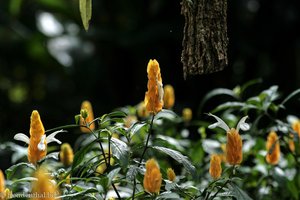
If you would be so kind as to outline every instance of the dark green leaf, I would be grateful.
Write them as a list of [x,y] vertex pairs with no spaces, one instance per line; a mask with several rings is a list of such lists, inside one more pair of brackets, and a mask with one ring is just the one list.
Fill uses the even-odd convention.
[[114,169],[108,173],[107,178],[108,176],[108,186],[110,186],[114,177],[118,174],[121,169],[122,168],[117,168],[115,169]]
[[232,187],[228,187],[232,190],[231,193],[236,199],[241,200],[251,200],[253,199],[249,197],[246,193],[247,192],[245,192],[234,183],[231,183],[228,185]]
[[139,132],[140,129],[145,126],[148,125],[147,123],[143,122],[137,122],[133,124],[128,130],[129,134],[130,132],[130,137],[132,137],[138,132]]
[[7,179],[11,179],[12,175],[18,170],[20,170],[21,167],[25,167],[30,168],[34,170],[36,170],[35,166],[33,164],[29,163],[22,162],[12,166],[5,171],[6,173]]
[[214,113],[224,110],[231,108],[242,108],[246,106],[246,104],[241,102],[228,102],[221,104],[218,106],[212,111],[210,112]]
[[188,159],[187,157],[183,155],[179,152],[168,148],[156,146],[151,147],[170,156],[175,160],[183,165],[188,172],[192,175],[195,175],[196,173],[195,168],[192,164]]
[[[74,199],[85,199],[82,197],[90,193],[96,193],[99,191],[95,188],[80,188],[80,191],[78,192],[65,195],[60,196],[59,198],[62,199],[69,197],[69,198],[72,197],[72,198],[76,197],[78,197]],[[96,197],[90,196],[88,197],[90,198],[97,199]],[[77,186],[76,186],[77,188],[79,187]]]
[[300,93],[300,89],[298,89],[294,91],[285,98],[280,104],[283,105],[289,101],[291,99]]
[[73,164],[72,167],[72,171],[82,162],[85,156],[90,149],[96,142],[96,140],[93,141],[87,145],[83,147],[77,152],[76,153],[74,156]]
[[111,142],[112,154],[119,160],[121,168],[125,167],[126,168],[128,164],[129,156],[129,149],[126,143],[116,138],[111,137]]
[[91,20],[92,14],[92,0],[79,0],[79,6],[81,17],[83,24],[85,30],[87,31],[89,27],[89,21]]
[[202,112],[202,109],[205,103],[210,99],[216,96],[223,95],[225,95],[233,97],[234,99],[238,99],[238,97],[236,93],[232,90],[224,88],[219,88],[215,89],[206,94],[201,102],[199,106],[198,114]]
[[166,109],[162,109],[160,112],[155,115],[154,120],[162,119],[166,119],[173,120],[179,117],[178,116],[175,112],[174,112],[170,110]]
[[160,200],[169,199],[175,200],[177,199],[181,199],[179,195],[175,193],[170,191],[167,191],[162,193],[155,199],[162,199]]

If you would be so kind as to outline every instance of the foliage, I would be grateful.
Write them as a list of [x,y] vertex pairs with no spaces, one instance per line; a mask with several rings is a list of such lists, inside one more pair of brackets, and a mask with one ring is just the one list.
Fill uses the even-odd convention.
[[[137,120],[128,127],[128,116],[136,115],[138,106],[129,106],[117,109],[113,112],[98,117],[93,121],[84,125],[74,124],[56,128],[50,131],[65,128],[71,132],[76,127],[85,126],[89,128],[90,123],[95,123],[97,128],[78,137],[79,146],[75,152],[73,163],[70,167],[63,166],[54,152],[48,152],[48,156],[35,165],[25,162],[18,162],[6,170],[6,186],[14,194],[30,192],[31,182],[35,181],[33,174],[37,168],[46,167],[57,184],[61,192],[60,198],[65,199],[73,198],[78,199],[86,198],[91,199],[107,199],[111,197],[123,199],[196,199],[200,200],[225,199],[298,199],[299,175],[300,164],[299,159],[299,139],[298,134],[287,119],[288,111],[285,106],[290,101],[295,100],[300,91],[296,90],[285,98],[281,98],[277,86],[272,86],[254,96],[247,97],[245,95],[251,84],[246,83],[249,87],[237,87],[232,90],[225,89],[225,93],[221,94],[223,89],[216,89],[207,94],[202,101],[207,101],[220,95],[230,95],[237,100],[221,103],[210,112],[217,113],[228,123],[229,127],[233,127],[242,116],[249,115],[250,130],[240,134],[243,139],[243,162],[239,165],[230,165],[223,161],[222,165],[223,171],[221,177],[214,180],[209,174],[209,158],[211,154],[225,155],[221,147],[226,140],[226,136],[220,129],[212,130],[208,129],[208,125],[213,122],[208,116],[188,122],[171,110],[164,109],[156,115],[143,118],[136,116]],[[155,156],[159,164],[163,180],[160,193],[152,194],[145,191],[143,187],[143,178],[145,171],[145,161]],[[272,153],[272,148],[267,153],[265,145],[267,136],[271,130],[277,132],[282,151],[279,163],[275,165],[268,164],[265,158],[268,153]],[[167,168],[175,168],[176,178],[173,182],[168,180]],[[288,148],[292,133],[296,148],[295,152]],[[12,148],[12,142],[1,145],[1,149]],[[147,147],[144,142],[151,132],[149,145]],[[97,170],[99,165],[106,166],[102,171]],[[14,154],[19,154],[18,148],[13,148]],[[19,159],[25,156],[21,148]],[[198,133],[193,131],[192,127],[198,127]],[[206,102],[201,102],[202,110]],[[282,190],[289,191],[282,194]],[[188,140],[193,137],[197,139]]]

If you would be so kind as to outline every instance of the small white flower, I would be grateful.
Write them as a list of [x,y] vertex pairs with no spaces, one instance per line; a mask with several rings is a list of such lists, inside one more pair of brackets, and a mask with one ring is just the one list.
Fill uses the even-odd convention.
[[[226,131],[227,132],[231,129],[228,126],[223,120],[216,116],[210,113],[208,113],[208,115],[214,117],[217,121],[217,122],[208,126],[209,129],[213,129],[214,128],[219,127]],[[240,129],[244,131],[246,131],[250,129],[250,125],[249,124],[245,122],[248,117],[249,116],[244,116],[243,119],[242,117],[238,123],[236,129],[238,133]]]
[[[63,130],[59,130],[54,132],[48,136],[46,137],[45,133],[40,139],[40,141],[37,147],[40,151],[45,151],[46,148],[45,141],[47,145],[48,144],[52,142],[57,142],[55,143],[62,144],[60,143],[62,142],[55,138],[56,135],[61,132],[67,132]],[[22,141],[28,144],[29,144],[30,140],[30,138],[24,134],[23,133],[19,133],[15,135],[14,138],[16,140]]]
[[217,121],[217,122],[208,126],[209,129],[213,129],[217,127],[219,127],[226,131],[227,132],[230,130],[227,124],[220,118],[210,113],[208,113],[208,115],[214,117]]

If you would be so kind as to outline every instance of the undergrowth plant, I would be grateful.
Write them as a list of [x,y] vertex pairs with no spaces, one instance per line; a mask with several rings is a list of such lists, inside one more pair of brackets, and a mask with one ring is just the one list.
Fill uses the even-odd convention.
[[[90,101],[84,101],[81,106],[80,113],[76,115],[74,124],[67,125],[45,130],[39,112],[34,110],[31,115],[29,134],[17,133],[14,138],[28,143],[28,148],[11,141],[0,145],[1,151],[11,151],[13,165],[4,172],[0,171],[0,199],[193,199],[198,200],[231,199],[243,200],[254,199],[299,199],[300,178],[299,173],[300,137],[300,122],[297,116],[291,116],[285,106],[299,94],[300,90],[296,90],[283,99],[275,85],[252,96],[248,96],[251,87],[260,84],[259,80],[251,81],[242,86],[238,86],[231,90],[223,88],[214,89],[205,96],[199,106],[198,117],[192,117],[192,109],[184,108],[181,115],[172,110],[175,103],[174,88],[170,85],[163,87],[159,64],[156,60],[150,60],[147,67],[148,83],[144,101],[134,106],[126,106],[95,118]],[[54,137],[58,134],[62,137],[66,134],[73,134],[77,138],[74,144],[63,143]],[[59,146],[49,146],[50,142],[57,142]],[[73,133],[80,131],[79,136]],[[164,101],[167,109],[163,109]]]

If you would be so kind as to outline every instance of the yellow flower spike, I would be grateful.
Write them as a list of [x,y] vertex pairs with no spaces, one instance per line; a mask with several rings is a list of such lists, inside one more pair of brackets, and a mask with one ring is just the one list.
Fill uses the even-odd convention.
[[1,169],[0,170],[0,194],[3,194],[5,190],[5,180],[4,175]]
[[145,103],[143,100],[142,102],[140,102],[137,106],[137,116],[141,118],[145,118],[149,116],[149,113],[146,108]]
[[[80,120],[80,124],[82,125],[86,125],[87,122],[88,124],[94,120],[94,116],[92,106],[90,102],[86,100],[87,101],[83,101],[81,105],[81,111],[84,110],[85,110],[88,112],[83,116],[87,118],[84,119],[81,115]],[[80,130],[85,133],[90,133],[90,130],[84,127],[80,127]],[[89,127],[91,130],[95,130],[95,123],[91,123]],[[82,113],[84,113],[83,111]]]
[[174,106],[175,100],[175,96],[174,89],[172,85],[165,85],[164,88],[164,96],[163,100],[164,102],[164,106],[166,109],[170,109]]
[[37,180],[32,183],[32,190],[31,192],[33,197],[35,198],[31,198],[31,200],[57,200],[59,195],[59,192],[56,186],[51,180],[50,176],[48,175],[46,170],[42,168],[41,168],[36,171],[34,176]]
[[276,165],[278,163],[280,156],[280,145],[278,139],[278,137],[275,131],[271,131],[268,136],[267,138],[266,147],[268,154],[267,152],[266,159],[267,163],[271,164],[272,165]]
[[147,192],[152,193],[158,194],[160,191],[160,189],[162,181],[162,176],[160,172],[159,166],[155,159],[149,159],[146,163],[146,171],[144,177],[143,184],[144,188]]
[[148,90],[145,95],[145,100],[144,100],[146,108],[147,111],[153,114],[156,114],[162,110],[163,104],[163,98],[164,94],[162,81],[159,64],[154,58],[154,60],[150,59],[150,60],[147,67],[148,78],[148,82],[147,86]]
[[214,115],[209,113],[208,115],[214,117],[217,121],[217,122],[208,126],[208,128],[212,129],[218,127],[219,127],[226,131],[227,133],[226,154],[226,160],[229,164],[234,165],[240,164],[242,161],[242,140],[240,136],[239,131],[240,129],[244,131],[249,130],[250,128],[249,124],[245,122],[248,117],[249,116],[245,116],[241,118],[237,125],[236,129],[232,128],[230,129],[226,123],[221,119],[218,117]]
[[61,145],[60,155],[60,159],[64,166],[68,167],[69,166],[73,163],[74,155],[72,147],[67,143],[65,143]]
[[220,178],[221,174],[222,174],[221,159],[219,155],[214,154],[211,156],[210,165],[209,172],[211,176],[213,179],[217,179]]
[[236,129],[232,128],[231,130],[227,132],[227,136],[226,153],[226,160],[229,164],[234,165],[240,164],[242,161],[242,140],[239,134]]
[[52,133],[48,136],[46,138],[45,130],[39,114],[37,110],[33,110],[31,115],[30,130],[30,138],[24,134],[23,133],[19,133],[14,136],[14,139],[22,141],[28,144],[28,161],[31,163],[35,164],[40,160],[46,156],[47,152],[47,144],[54,142],[61,144],[59,140],[55,138],[56,134],[60,133],[61,132],[66,132],[62,130],[56,131]]
[[137,122],[137,117],[134,115],[129,115],[125,117],[124,122],[125,127],[128,128],[132,125]]
[[192,110],[189,108],[184,108],[182,112],[182,115],[183,121],[187,122],[191,121],[192,117]]
[[[100,157],[100,161],[102,159],[101,163],[97,166],[96,171],[96,175],[102,174],[106,171],[107,167],[107,164],[105,163],[103,155],[101,155]],[[110,166],[113,166],[115,162],[114,157],[113,159],[112,154],[110,154]],[[106,160],[108,160],[108,150],[105,151],[106,156]]]
[[173,169],[172,168],[168,168],[167,170],[167,174],[168,180],[174,182],[176,179],[176,175]]
[[[292,128],[296,133],[297,131],[298,137],[299,139],[300,137],[300,121],[298,120],[297,120],[293,122],[292,124]],[[289,147],[292,152],[295,152],[295,150],[294,135],[292,134],[290,134],[290,137],[288,143],[289,143]]]

